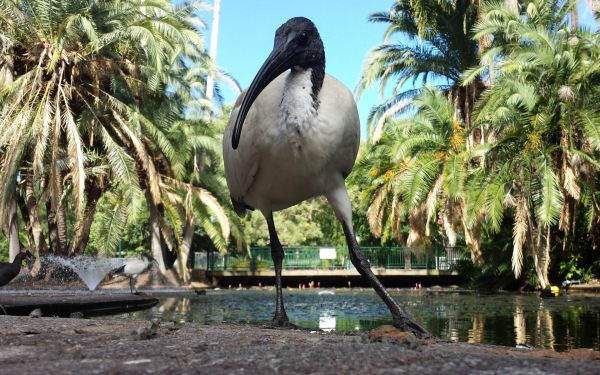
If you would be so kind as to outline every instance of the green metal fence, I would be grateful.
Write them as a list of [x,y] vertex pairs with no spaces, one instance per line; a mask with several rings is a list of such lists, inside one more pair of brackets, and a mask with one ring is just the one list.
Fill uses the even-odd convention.
[[[459,259],[465,257],[465,251],[461,248],[453,247],[438,249],[433,255],[417,254],[401,247],[362,247],[361,249],[373,268],[396,269],[428,269],[451,270]],[[323,270],[349,269],[353,268],[349,258],[347,248],[343,247],[292,246],[284,248],[285,257],[283,264],[283,269],[300,269]],[[217,253],[195,253],[194,260],[194,268],[212,271],[253,271],[273,269],[270,247],[252,247],[249,255],[221,255]]]

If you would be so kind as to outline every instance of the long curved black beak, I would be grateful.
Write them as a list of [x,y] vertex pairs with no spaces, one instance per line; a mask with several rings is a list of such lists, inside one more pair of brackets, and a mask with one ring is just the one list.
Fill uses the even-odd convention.
[[293,59],[293,53],[285,48],[285,43],[275,47],[262,66],[255,77],[246,93],[239,110],[234,127],[232,138],[232,148],[236,150],[239,144],[243,125],[249,110],[255,100],[268,84],[285,71],[291,67],[291,63]]

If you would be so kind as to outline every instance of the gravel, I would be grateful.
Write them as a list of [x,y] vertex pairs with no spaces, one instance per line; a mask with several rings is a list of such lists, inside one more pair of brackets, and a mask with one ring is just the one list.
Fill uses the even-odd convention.
[[136,374],[140,373],[219,374],[475,374],[600,374],[600,352],[580,348],[563,354],[548,350],[520,349],[487,345],[418,340],[387,327],[375,330],[368,334],[345,335],[303,330],[276,330],[254,325],[234,324],[208,325],[164,321],[98,320],[0,316],[0,374]]

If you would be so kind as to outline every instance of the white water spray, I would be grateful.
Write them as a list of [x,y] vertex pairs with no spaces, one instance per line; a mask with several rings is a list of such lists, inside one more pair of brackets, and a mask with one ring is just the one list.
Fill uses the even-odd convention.
[[78,256],[70,258],[66,258],[54,256],[47,256],[46,259],[73,270],[91,291],[95,290],[99,284],[109,272],[124,265],[128,258],[99,258],[88,256]]

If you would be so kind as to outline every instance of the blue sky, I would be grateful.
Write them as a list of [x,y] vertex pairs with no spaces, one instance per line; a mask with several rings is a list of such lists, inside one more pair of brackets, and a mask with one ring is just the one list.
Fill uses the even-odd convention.
[[[393,0],[221,0],[220,25],[217,56],[217,64],[238,80],[242,88],[247,88],[272,48],[275,30],[288,19],[297,16],[303,16],[310,19],[316,24],[324,43],[326,55],[326,71],[337,78],[353,91],[360,78],[365,57],[370,49],[382,42],[385,25],[367,22],[367,18],[371,13],[388,10]],[[362,138],[366,138],[366,119],[371,108],[382,101],[376,86],[363,93],[358,104],[361,121]],[[598,26],[594,21],[588,6],[584,2],[579,1],[580,22],[595,30]],[[205,32],[207,48],[210,40],[210,25],[212,21],[212,11],[200,14],[209,27]],[[233,102],[237,96],[223,84],[222,89],[226,103]],[[387,89],[385,94],[390,95],[391,89]],[[213,0],[206,1],[213,5]]]
[[[258,70],[272,49],[275,30],[288,19],[297,16],[303,16],[310,19],[316,24],[324,43],[326,55],[326,71],[337,78],[352,90],[356,87],[361,75],[364,59],[369,49],[382,41],[385,25],[369,23],[367,19],[368,15],[374,12],[387,10],[393,2],[389,0],[221,0],[220,25],[217,55],[217,64],[237,79],[243,88],[247,88]],[[380,102],[378,91],[374,88],[365,92],[358,103],[361,120],[363,138],[366,133],[366,120],[371,107]],[[209,25],[206,35],[207,45],[210,40],[210,24],[212,20],[212,13],[208,12],[200,15]],[[235,95],[224,86],[223,92],[226,102],[235,101]]]

